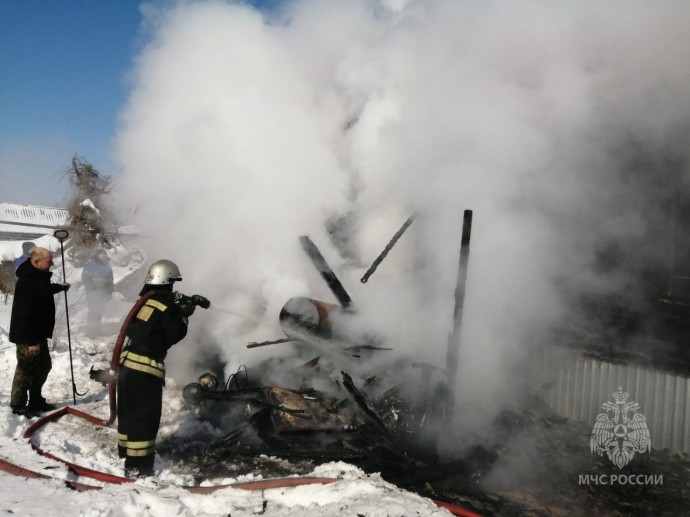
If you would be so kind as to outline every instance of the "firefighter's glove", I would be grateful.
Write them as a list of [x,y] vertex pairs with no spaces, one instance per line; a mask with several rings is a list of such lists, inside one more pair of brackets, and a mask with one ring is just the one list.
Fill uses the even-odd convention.
[[210,307],[211,303],[206,297],[196,294],[191,297],[191,298],[194,304],[199,306],[203,308],[203,309],[207,309]]
[[194,312],[196,307],[194,304],[190,303],[181,303],[178,305],[183,315],[187,317],[191,316]]

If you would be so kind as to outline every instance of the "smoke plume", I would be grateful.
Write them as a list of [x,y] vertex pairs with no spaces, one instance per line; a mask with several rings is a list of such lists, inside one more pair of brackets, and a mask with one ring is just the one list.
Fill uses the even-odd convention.
[[[176,365],[190,364],[199,347],[215,346],[232,368],[284,351],[289,344],[246,351],[245,343],[281,337],[277,319],[282,304],[290,297],[304,295],[331,302],[335,300],[300,248],[297,237],[309,235],[337,273],[370,327],[387,336],[395,350],[443,366],[451,325],[463,209],[473,209],[474,219],[461,347],[459,400],[498,401],[527,374],[522,368],[555,323],[578,315],[571,303],[584,293],[620,293],[636,297],[637,279],[650,263],[662,265],[668,245],[668,216],[675,192],[684,189],[690,107],[690,4],[680,2],[606,1],[588,5],[576,2],[305,0],[283,3],[280,10],[264,13],[242,3],[227,1],[182,2],[147,8],[148,41],[133,65],[129,99],[121,114],[117,156],[124,172],[118,183],[123,206],[133,210],[151,260],[167,258],[177,262],[184,276],[181,291],[206,295],[218,307],[236,314],[197,310],[186,343],[176,346]],[[414,212],[420,215],[366,285],[358,280],[402,223]]]

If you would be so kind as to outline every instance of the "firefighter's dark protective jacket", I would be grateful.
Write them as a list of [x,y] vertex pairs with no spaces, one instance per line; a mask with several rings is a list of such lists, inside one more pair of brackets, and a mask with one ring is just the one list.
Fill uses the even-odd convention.
[[168,291],[154,290],[152,294],[140,309],[130,325],[126,334],[129,340],[125,350],[121,356],[121,365],[133,369],[164,377],[153,371],[138,367],[135,360],[129,358],[134,356],[146,359],[150,363],[162,364],[170,348],[186,336],[188,320],[180,308],[175,302],[174,293]]

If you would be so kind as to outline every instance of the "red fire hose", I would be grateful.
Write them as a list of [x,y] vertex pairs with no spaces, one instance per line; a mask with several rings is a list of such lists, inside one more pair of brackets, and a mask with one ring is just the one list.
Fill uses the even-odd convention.
[[110,416],[107,421],[93,422],[98,425],[108,426],[114,422],[117,416],[116,395],[117,373],[121,351],[126,336],[126,332],[130,325],[132,320],[149,298],[153,295],[153,291],[149,291],[140,297],[130,310],[125,319],[118,335],[111,360],[109,374],[108,392],[110,411]]

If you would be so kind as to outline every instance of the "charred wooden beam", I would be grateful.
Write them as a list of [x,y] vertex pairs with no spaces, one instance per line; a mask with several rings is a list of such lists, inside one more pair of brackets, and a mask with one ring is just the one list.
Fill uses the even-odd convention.
[[455,298],[454,321],[453,329],[448,342],[446,363],[448,375],[447,380],[447,391],[446,414],[445,423],[449,425],[452,420],[455,401],[455,393],[457,377],[462,322],[470,244],[472,217],[473,214],[471,210],[465,210],[464,213],[460,252],[458,273],[454,298]]
[[390,436],[390,432],[386,426],[371,408],[367,405],[366,398],[356,387],[350,375],[343,371],[341,371],[343,378],[343,384],[347,391],[353,395],[355,401],[362,410],[374,423],[378,429],[386,436]]
[[353,302],[351,298],[312,240],[307,236],[301,236],[299,239],[303,249],[317,269],[324,280],[333,293],[340,304],[345,309],[354,310]]

